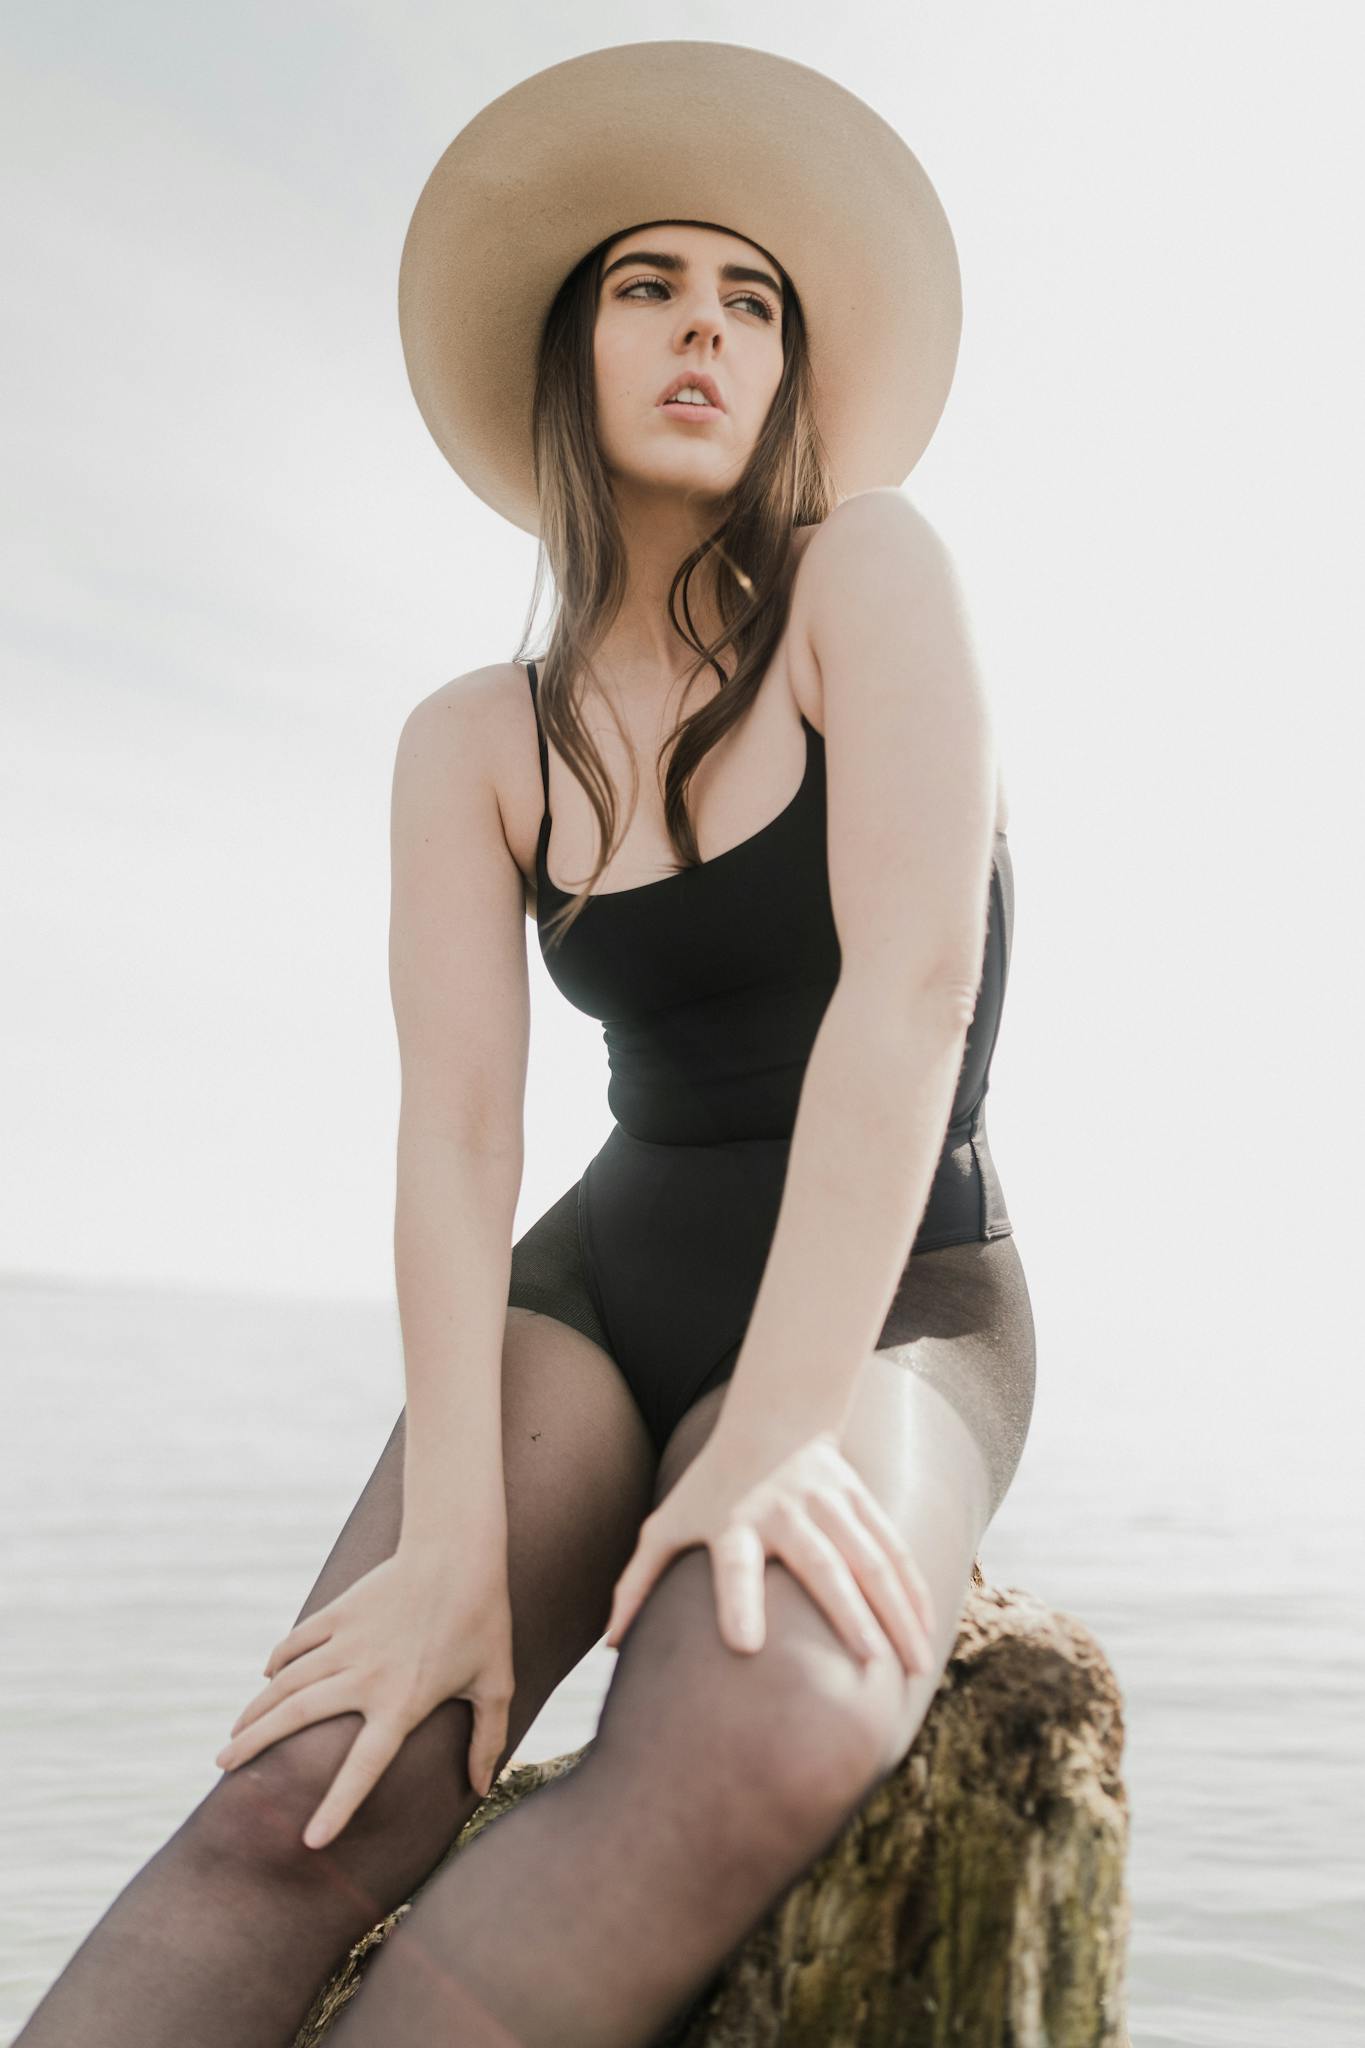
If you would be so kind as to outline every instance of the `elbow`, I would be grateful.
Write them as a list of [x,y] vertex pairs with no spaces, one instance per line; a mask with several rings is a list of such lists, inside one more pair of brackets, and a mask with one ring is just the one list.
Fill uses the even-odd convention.
[[900,964],[893,972],[867,964],[861,967],[846,962],[841,972],[836,993],[842,1008],[864,1027],[897,1044],[913,1041],[916,1045],[964,1042],[971,1027],[980,991],[980,971],[965,973],[957,962],[908,970]]
[[971,972],[957,967],[939,971],[919,985],[914,999],[920,1013],[938,1019],[949,1036],[966,1036],[973,1020],[981,986],[980,962]]
[[438,1109],[429,1105],[417,1106],[405,1101],[400,1106],[398,1133],[399,1149],[433,1147],[482,1158],[515,1161],[519,1167],[523,1159],[524,1133],[519,1121],[453,1110],[448,1104]]
[[949,1046],[956,1052],[964,1048],[974,1016],[980,988],[980,975],[973,978],[957,973],[939,973],[917,981],[909,996],[908,1028],[918,1043],[936,1047]]

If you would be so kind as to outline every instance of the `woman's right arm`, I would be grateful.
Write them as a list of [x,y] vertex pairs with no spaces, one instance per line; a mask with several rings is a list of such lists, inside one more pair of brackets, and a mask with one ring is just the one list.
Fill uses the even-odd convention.
[[506,664],[461,676],[414,707],[401,730],[394,769],[391,826],[390,984],[402,1066],[395,1219],[395,1265],[406,1383],[404,1498],[399,1548],[412,1556],[505,1555],[506,1521],[501,1432],[501,1363],[515,1211],[523,1167],[523,1115],[529,1032],[524,880],[505,840],[493,771],[513,725],[505,718]]

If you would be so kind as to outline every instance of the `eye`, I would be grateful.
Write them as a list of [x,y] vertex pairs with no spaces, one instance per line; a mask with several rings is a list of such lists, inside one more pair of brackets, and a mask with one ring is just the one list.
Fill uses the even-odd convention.
[[[769,302],[757,292],[750,291],[736,294],[733,303],[748,303],[757,309],[758,316],[766,322],[772,322],[776,316]],[[657,277],[637,279],[621,290],[617,296],[624,299],[642,288],[656,287],[668,295],[669,288],[665,281]]]

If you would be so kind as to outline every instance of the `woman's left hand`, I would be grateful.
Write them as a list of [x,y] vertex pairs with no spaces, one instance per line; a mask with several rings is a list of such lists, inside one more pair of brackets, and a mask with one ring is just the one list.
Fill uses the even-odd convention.
[[653,1584],[676,1554],[699,1544],[709,1548],[721,1637],[737,1653],[760,1650],[765,1634],[764,1569],[769,1553],[788,1565],[859,1659],[870,1659],[888,1638],[909,1671],[931,1668],[934,1615],[930,1591],[903,1538],[830,1432],[822,1432],[779,1458],[733,1445],[716,1429],[656,1509],[642,1523],[635,1553],[617,1582],[606,1642],[618,1646]]

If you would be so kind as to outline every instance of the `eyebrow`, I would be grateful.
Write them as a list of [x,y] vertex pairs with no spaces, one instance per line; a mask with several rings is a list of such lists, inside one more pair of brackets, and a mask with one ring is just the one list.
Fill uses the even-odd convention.
[[[641,263],[677,273],[685,273],[689,267],[687,259],[675,253],[636,249],[621,255],[608,264],[601,275],[603,283],[614,271],[631,264]],[[775,294],[779,302],[783,302],[783,293],[779,281],[766,271],[730,263],[720,266],[719,276],[726,281],[758,282],[768,286]]]

